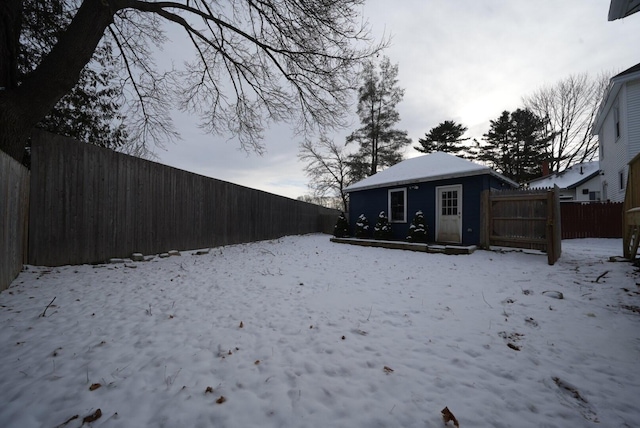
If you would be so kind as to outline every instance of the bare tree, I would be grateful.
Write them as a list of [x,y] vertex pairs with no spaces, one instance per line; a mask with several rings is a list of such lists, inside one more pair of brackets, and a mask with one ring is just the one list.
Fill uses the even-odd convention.
[[573,164],[592,160],[598,153],[598,140],[591,132],[593,124],[601,98],[610,78],[604,74],[592,79],[586,72],[581,74],[571,75],[551,86],[543,87],[529,96],[523,98],[524,106],[545,120],[547,131],[553,135],[548,151],[551,172],[558,172]]
[[348,208],[347,194],[343,190],[351,183],[350,178],[349,157],[342,146],[338,146],[331,140],[322,135],[317,143],[307,140],[301,144],[300,148],[299,159],[307,164],[304,168],[306,174],[310,179],[309,187],[313,192],[313,196],[320,198],[327,197],[339,197],[342,203],[342,210],[346,212]]
[[[378,53],[386,43],[371,45],[367,23],[358,16],[363,0],[302,1],[296,0],[193,0],[171,1],[131,0],[66,0],[65,4],[74,11],[73,17],[53,46],[29,75],[19,85],[16,72],[20,50],[22,0],[2,0],[0,7],[0,149],[19,159],[28,133],[78,81],[82,69],[88,64],[105,36],[118,48],[123,71],[122,88],[139,120],[137,138],[148,138],[157,141],[174,133],[169,120],[171,103],[175,100],[181,108],[202,118],[204,128],[213,133],[230,133],[238,137],[243,148],[260,152],[264,149],[261,139],[263,129],[274,121],[292,121],[301,132],[315,127],[331,128],[343,125],[350,99],[350,91],[357,87],[355,77],[362,61]],[[196,57],[179,74],[158,70],[152,59],[154,49],[165,41],[164,29],[170,25],[180,28],[191,42]]]

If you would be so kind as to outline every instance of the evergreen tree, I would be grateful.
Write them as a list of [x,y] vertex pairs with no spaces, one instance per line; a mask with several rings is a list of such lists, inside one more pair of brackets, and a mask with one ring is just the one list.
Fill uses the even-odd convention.
[[450,120],[446,120],[426,133],[424,138],[419,139],[420,146],[413,146],[418,151],[424,153],[430,153],[438,151],[452,154],[458,156],[465,157],[461,154],[465,149],[462,143],[470,138],[460,138],[468,129],[462,125]]
[[343,212],[341,212],[334,227],[334,233],[333,233],[336,238],[341,238],[349,236],[349,224]]
[[416,211],[415,215],[409,228],[409,234],[406,239],[411,242],[420,243],[427,243],[427,225],[426,227],[424,216],[422,211]]
[[355,227],[354,236],[357,238],[366,238],[370,237],[369,224],[368,220],[364,214],[361,214],[358,218]]
[[476,159],[490,166],[509,178],[517,182],[522,183],[540,176],[543,162],[548,159],[547,149],[550,142],[551,136],[545,127],[545,122],[529,110],[525,109],[518,109],[511,113],[504,111],[498,119],[490,121],[490,129],[483,137],[484,144],[476,142],[478,153]]
[[404,90],[398,87],[398,65],[392,65],[388,57],[384,57],[379,66],[379,71],[372,60],[366,64],[361,76],[363,83],[358,92],[358,102],[357,113],[363,126],[347,137],[346,144],[354,142],[360,146],[358,152],[350,156],[350,169],[354,181],[358,181],[374,174],[384,168],[394,165],[402,160],[402,149],[412,141],[407,137],[407,132],[393,128],[401,120],[396,106],[401,102],[404,95]]
[[[78,82],[71,91],[56,103],[51,111],[35,126],[56,134],[72,137],[78,140],[104,147],[115,149],[126,143],[128,136],[123,122],[125,118],[121,112],[122,104],[117,101],[120,97],[120,87],[116,85],[118,61],[113,55],[111,46],[106,40],[96,48],[91,62],[81,70]],[[19,40],[18,73],[19,84],[33,72],[46,54],[51,50],[73,17],[74,8],[64,0],[51,0],[44,2],[37,0],[24,0],[22,4],[22,35]]]
[[381,211],[378,217],[378,221],[374,227],[373,235],[374,239],[383,240],[392,240],[392,235],[391,224],[390,224],[386,215],[384,211]]

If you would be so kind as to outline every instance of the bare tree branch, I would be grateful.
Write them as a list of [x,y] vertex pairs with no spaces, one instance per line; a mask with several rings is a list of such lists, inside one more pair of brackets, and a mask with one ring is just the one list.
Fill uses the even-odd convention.
[[[123,66],[122,84],[131,113],[140,132],[133,134],[144,142],[149,138],[161,143],[163,139],[176,137],[169,120],[169,103],[173,102],[186,111],[200,115],[205,131],[235,135],[244,149],[263,151],[262,132],[273,122],[288,121],[300,132],[328,129],[344,126],[356,84],[357,73],[364,60],[377,54],[387,45],[385,41],[374,44],[369,35],[368,23],[359,17],[364,0],[228,0],[224,2],[213,0],[157,1],[145,0],[67,0],[69,7],[78,5],[74,18],[49,55],[44,56],[31,77],[18,87],[7,86],[0,94],[0,148],[12,147],[15,154],[25,132],[72,87],[80,70],[86,65],[106,31],[120,49]],[[170,26],[182,29],[194,50],[195,58],[182,71],[173,70],[163,73],[153,62],[153,45],[160,46],[165,42],[164,30]],[[18,25],[12,17],[0,21]]]

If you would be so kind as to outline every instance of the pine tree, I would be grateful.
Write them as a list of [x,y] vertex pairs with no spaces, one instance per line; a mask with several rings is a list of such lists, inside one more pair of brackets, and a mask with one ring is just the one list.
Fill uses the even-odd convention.
[[396,106],[402,99],[405,91],[397,86],[398,65],[392,65],[388,57],[384,57],[378,69],[373,61],[367,63],[361,75],[363,83],[358,92],[358,104],[357,113],[363,126],[347,137],[346,143],[356,142],[359,146],[359,151],[351,156],[349,164],[353,181],[359,181],[376,173],[383,168],[394,165],[402,160],[402,149],[412,142],[405,131],[393,128],[401,120]]
[[374,228],[373,235],[374,239],[383,240],[392,240],[392,233],[391,226],[386,215],[384,211],[381,211],[378,217],[378,220]]
[[467,127],[450,120],[446,120],[426,133],[424,138],[419,139],[420,146],[413,146],[418,151],[424,153],[430,153],[438,151],[460,156],[465,149],[461,144],[470,138],[460,138],[467,131]]
[[[117,70],[120,66],[109,41],[103,41],[96,49],[90,63],[82,69],[77,83],[70,92],[57,102],[47,116],[42,119],[36,126],[53,133],[72,137],[81,141],[107,148],[116,149],[127,143],[129,137],[124,124],[123,102]],[[19,84],[32,73],[42,61],[43,57],[51,50],[73,17],[74,8],[63,0],[51,0],[44,2],[37,0],[25,0],[22,5],[22,33],[20,40],[18,62],[18,80]]]
[[409,234],[406,239],[410,242],[421,243],[427,243],[427,225],[426,227],[424,216],[422,211],[416,211],[415,215],[409,228]]
[[349,237],[349,224],[343,212],[341,212],[334,227],[334,236],[338,238]]
[[370,237],[369,224],[368,220],[364,214],[361,214],[357,220],[354,235],[357,238],[366,238]]
[[518,109],[511,113],[504,111],[498,119],[490,121],[490,130],[483,136],[484,144],[477,143],[478,154],[476,159],[490,166],[507,177],[517,182],[522,183],[540,176],[542,163],[548,159],[548,147],[550,143],[551,136],[545,127],[545,122],[529,110]]

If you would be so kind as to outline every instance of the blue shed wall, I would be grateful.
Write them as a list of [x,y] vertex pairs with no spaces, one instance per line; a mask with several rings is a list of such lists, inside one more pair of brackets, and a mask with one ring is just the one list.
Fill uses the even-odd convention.
[[428,242],[435,242],[436,202],[436,187],[455,185],[462,185],[462,245],[474,245],[479,244],[481,215],[480,207],[482,190],[493,188],[500,189],[509,187],[493,176],[486,174],[474,176],[428,182],[414,183],[410,185],[388,187],[351,192],[349,196],[350,200],[349,221],[353,232],[358,217],[362,214],[368,217],[371,233],[380,212],[384,211],[388,217],[388,190],[393,189],[400,189],[405,188],[407,192],[407,221],[403,223],[392,223],[393,238],[399,240],[405,240],[409,232],[409,227],[415,214],[419,210],[423,211],[428,229]]

